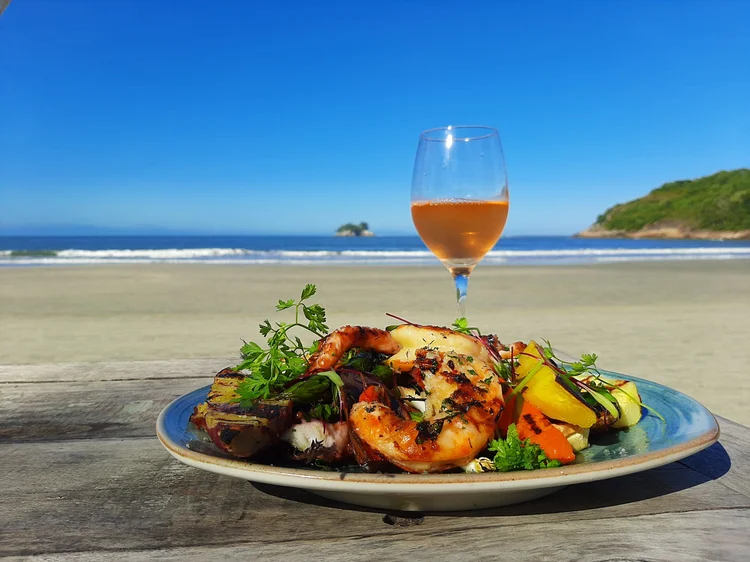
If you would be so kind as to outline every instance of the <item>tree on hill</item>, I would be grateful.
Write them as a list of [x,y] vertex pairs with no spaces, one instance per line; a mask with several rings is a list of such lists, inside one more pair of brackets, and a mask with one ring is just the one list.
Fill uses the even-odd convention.
[[595,228],[615,231],[632,232],[657,224],[671,224],[692,230],[729,231],[740,231],[750,229],[750,169],[739,169],[731,171],[722,171],[712,175],[692,180],[682,180],[664,184],[647,195],[627,203],[615,205],[597,218]]
[[369,230],[369,226],[367,222],[362,222],[358,224],[347,223],[339,227],[336,232],[341,233],[349,232],[357,236],[360,236]]

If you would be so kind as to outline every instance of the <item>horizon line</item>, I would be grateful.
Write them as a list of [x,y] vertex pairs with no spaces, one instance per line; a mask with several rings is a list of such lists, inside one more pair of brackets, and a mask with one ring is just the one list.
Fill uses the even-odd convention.
[[[304,233],[254,232],[249,233],[178,231],[149,231],[145,229],[141,231],[122,231],[118,230],[97,232],[68,232],[16,231],[10,230],[6,231],[0,230],[0,237],[79,237],[83,238],[90,237],[219,237],[302,237],[361,238],[365,239],[378,238],[392,238],[399,237],[420,238],[416,232],[396,232],[390,231],[383,234],[375,234],[371,236],[350,236],[344,237],[338,236],[334,233],[320,233],[308,232]],[[576,233],[536,233],[532,234],[512,233],[502,235],[500,239],[526,237],[573,237]]]

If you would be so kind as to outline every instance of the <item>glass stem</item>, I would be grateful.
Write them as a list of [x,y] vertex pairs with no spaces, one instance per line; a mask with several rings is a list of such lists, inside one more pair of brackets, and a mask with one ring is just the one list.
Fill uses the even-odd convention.
[[468,286],[468,282],[470,270],[466,271],[466,270],[456,268],[452,272],[456,288],[458,311],[458,318],[466,318],[467,314],[466,305]]

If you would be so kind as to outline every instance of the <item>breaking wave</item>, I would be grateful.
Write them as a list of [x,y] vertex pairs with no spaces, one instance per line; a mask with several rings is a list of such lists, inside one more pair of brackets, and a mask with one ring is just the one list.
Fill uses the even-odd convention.
[[[438,262],[428,250],[254,250],[239,248],[207,248],[175,249],[112,249],[92,250],[76,249],[54,250],[0,250],[0,264],[11,265],[126,263],[203,263],[226,264],[379,264],[430,264]],[[555,264],[618,261],[714,259],[750,258],[750,246],[729,247],[649,248],[597,248],[530,250],[494,250],[488,253],[483,263],[538,263]]]

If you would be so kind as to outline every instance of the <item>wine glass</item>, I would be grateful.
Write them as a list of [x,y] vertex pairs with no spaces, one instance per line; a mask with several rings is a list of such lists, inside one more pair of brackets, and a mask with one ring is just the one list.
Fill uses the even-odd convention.
[[509,207],[509,195],[504,158],[498,132],[495,128],[479,126],[449,126],[425,131],[420,136],[413,172],[411,198],[411,211],[414,224],[423,242],[452,274],[456,286],[459,317],[465,317],[469,274],[477,264],[498,241],[506,223]]

